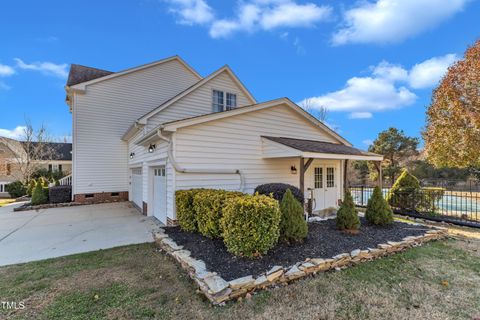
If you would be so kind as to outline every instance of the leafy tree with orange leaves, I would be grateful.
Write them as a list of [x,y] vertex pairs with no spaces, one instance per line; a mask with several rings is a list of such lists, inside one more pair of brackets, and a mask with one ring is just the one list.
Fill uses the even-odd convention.
[[463,58],[450,67],[447,73],[433,93],[431,105],[428,107],[426,128],[423,135],[427,160],[438,167],[480,168],[480,39],[475,44],[467,49]]

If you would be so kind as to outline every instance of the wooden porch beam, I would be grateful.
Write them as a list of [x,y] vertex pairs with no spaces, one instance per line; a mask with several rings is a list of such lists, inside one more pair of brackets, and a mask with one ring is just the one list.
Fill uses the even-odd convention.
[[304,167],[305,171],[308,170],[309,166],[310,166],[314,159],[313,158],[309,158],[305,164],[304,163]]

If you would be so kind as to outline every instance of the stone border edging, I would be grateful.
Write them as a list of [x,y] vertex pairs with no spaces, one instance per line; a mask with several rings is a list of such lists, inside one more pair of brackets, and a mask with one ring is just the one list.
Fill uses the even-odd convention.
[[216,273],[208,271],[204,262],[191,257],[191,251],[185,250],[168,236],[161,227],[154,235],[154,239],[157,246],[175,259],[188,273],[198,286],[200,290],[213,305],[220,305],[227,301],[245,296],[250,292],[278,285],[285,284],[304,277],[331,270],[337,270],[341,268],[400,252],[412,247],[419,246],[428,241],[443,239],[449,236],[446,228],[430,228],[425,234],[420,236],[408,236],[397,242],[390,241],[386,243],[378,244],[376,248],[369,248],[365,250],[357,249],[347,253],[342,253],[328,259],[320,258],[310,258],[289,267],[275,266],[265,273],[256,278],[251,275],[229,281],[225,280]]

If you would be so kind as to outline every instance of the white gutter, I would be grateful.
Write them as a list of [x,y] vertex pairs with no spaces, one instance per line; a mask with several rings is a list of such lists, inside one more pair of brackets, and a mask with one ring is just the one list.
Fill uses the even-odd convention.
[[173,154],[173,144],[171,140],[162,134],[161,129],[157,129],[157,136],[163,140],[168,142],[168,158],[171,162],[176,172],[185,173],[204,174],[208,173],[209,174],[238,174],[240,179],[239,191],[243,192],[244,186],[244,177],[242,173],[239,169],[218,169],[212,170],[214,169],[194,168],[182,168],[176,161]]

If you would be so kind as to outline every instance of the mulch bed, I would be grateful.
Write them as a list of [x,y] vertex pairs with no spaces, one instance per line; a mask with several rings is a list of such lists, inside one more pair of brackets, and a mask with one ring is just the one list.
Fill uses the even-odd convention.
[[428,228],[423,226],[404,223],[396,221],[391,225],[384,227],[376,226],[368,223],[364,218],[360,218],[362,224],[359,233],[355,235],[347,234],[336,229],[335,219],[318,222],[312,222],[308,223],[309,230],[307,239],[302,243],[291,244],[280,243],[265,255],[259,258],[252,259],[237,257],[228,252],[221,239],[209,239],[198,233],[183,232],[179,227],[166,228],[165,232],[179,245],[190,251],[193,257],[204,261],[209,271],[216,272],[227,281],[249,275],[257,276],[267,271],[274,266],[278,265],[288,267],[309,258],[330,258],[338,254],[348,252],[357,249],[375,248],[378,244],[390,241],[400,241],[405,237],[423,235]]

